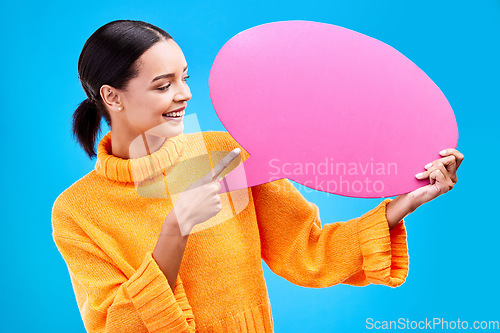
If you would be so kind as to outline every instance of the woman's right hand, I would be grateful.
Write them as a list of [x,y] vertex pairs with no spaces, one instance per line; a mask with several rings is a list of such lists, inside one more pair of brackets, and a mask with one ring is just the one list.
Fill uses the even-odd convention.
[[172,211],[178,223],[182,235],[184,236],[190,233],[192,228],[198,224],[206,221],[217,214],[222,208],[221,200],[218,194],[221,187],[218,177],[240,153],[240,149],[236,148],[229,153],[208,173],[181,193],[175,203]]

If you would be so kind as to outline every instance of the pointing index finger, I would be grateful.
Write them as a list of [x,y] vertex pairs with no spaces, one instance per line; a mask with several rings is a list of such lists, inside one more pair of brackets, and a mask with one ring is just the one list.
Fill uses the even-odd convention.
[[235,148],[235,149],[228,153],[224,158],[220,160],[218,164],[213,168],[212,173],[212,179],[214,180],[221,174],[223,170],[227,168],[232,161],[237,157],[238,157],[241,151],[240,148]]

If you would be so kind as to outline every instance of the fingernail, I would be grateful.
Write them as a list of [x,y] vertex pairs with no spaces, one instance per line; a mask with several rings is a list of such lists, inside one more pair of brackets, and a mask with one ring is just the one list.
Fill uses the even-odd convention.
[[439,152],[439,154],[443,156],[444,155],[446,154],[446,149]]
[[239,154],[241,151],[241,149],[240,148],[236,148],[234,151]]
[[423,175],[423,173],[418,173],[414,175],[416,176],[415,177],[418,179],[420,179]]
[[427,169],[431,167],[432,165],[432,161],[430,164],[429,162],[426,166],[425,164],[425,169]]

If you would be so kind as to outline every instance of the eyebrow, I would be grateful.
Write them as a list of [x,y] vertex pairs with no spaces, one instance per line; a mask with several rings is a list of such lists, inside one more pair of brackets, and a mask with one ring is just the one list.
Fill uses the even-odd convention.
[[[152,81],[152,83],[160,79],[172,77],[176,76],[175,75],[175,73],[171,73],[167,74],[163,74],[155,77]],[[188,69],[188,65],[187,64],[183,71],[184,73]]]

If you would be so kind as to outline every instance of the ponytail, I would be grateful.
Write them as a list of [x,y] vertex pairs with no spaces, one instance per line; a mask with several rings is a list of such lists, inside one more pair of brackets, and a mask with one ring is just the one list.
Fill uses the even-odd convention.
[[73,114],[73,135],[77,140],[89,157],[92,158],[96,156],[95,150],[94,148],[98,131],[100,131],[101,115],[97,107],[96,103],[87,99],[80,103],[80,104]]

